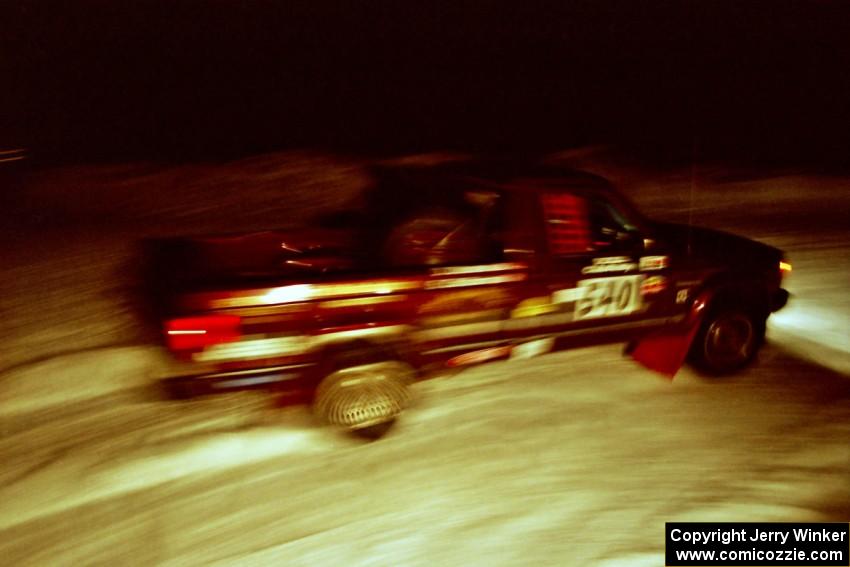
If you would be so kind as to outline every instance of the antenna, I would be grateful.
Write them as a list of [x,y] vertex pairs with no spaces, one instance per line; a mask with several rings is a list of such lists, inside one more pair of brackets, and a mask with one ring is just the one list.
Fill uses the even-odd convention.
[[691,175],[689,201],[688,216],[687,247],[687,255],[691,256],[692,232],[692,222],[694,203],[694,194],[696,182],[697,158],[697,137],[695,133],[693,137],[692,149]]

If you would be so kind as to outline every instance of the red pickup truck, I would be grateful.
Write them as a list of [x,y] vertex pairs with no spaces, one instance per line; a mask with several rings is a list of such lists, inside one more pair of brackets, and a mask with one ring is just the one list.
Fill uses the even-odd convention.
[[505,358],[525,358],[568,347],[613,342],[629,343],[632,354],[649,366],[672,375],[686,357],[706,373],[730,373],[750,363],[761,343],[769,314],[785,305],[789,294],[781,287],[783,272],[791,268],[779,250],[751,240],[707,229],[654,222],[644,217],[601,177],[556,167],[502,162],[472,161],[424,167],[386,167],[375,171],[375,182],[359,212],[342,212],[305,229],[169,241],[163,246],[157,273],[165,342],[180,364],[166,383],[173,394],[188,396],[236,389],[267,388],[293,400],[309,401],[324,421],[357,431],[392,422],[408,402],[408,384],[437,370]]

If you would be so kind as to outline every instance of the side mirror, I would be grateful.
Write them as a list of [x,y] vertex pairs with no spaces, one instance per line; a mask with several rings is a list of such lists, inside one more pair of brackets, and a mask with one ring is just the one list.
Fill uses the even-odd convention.
[[609,227],[602,227],[593,245],[599,249],[615,249],[638,248],[642,250],[645,246],[645,240],[641,234],[636,231],[625,231]]

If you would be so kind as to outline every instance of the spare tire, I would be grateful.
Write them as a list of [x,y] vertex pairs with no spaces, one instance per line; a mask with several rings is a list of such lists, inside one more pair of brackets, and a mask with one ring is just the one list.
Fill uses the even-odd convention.
[[457,263],[473,263],[481,259],[484,248],[475,219],[449,209],[429,209],[421,211],[397,224],[390,230],[385,239],[383,252],[386,263],[392,266],[430,266]]

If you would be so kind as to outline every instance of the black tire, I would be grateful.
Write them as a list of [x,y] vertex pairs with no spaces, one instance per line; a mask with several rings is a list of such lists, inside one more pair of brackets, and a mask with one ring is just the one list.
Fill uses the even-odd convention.
[[725,306],[712,309],[707,313],[695,338],[689,354],[689,360],[694,367],[706,374],[717,376],[727,375],[737,372],[752,363],[764,341],[766,318],[742,307]]
[[380,356],[380,351],[368,350],[342,353],[330,367],[335,368],[326,375],[317,388],[313,406],[314,412],[324,423],[342,428],[375,439],[385,433],[411,400],[409,386],[413,381],[415,372],[412,367],[401,361]]
[[379,439],[388,433],[395,423],[395,420],[393,420],[351,431],[354,435],[368,441]]

